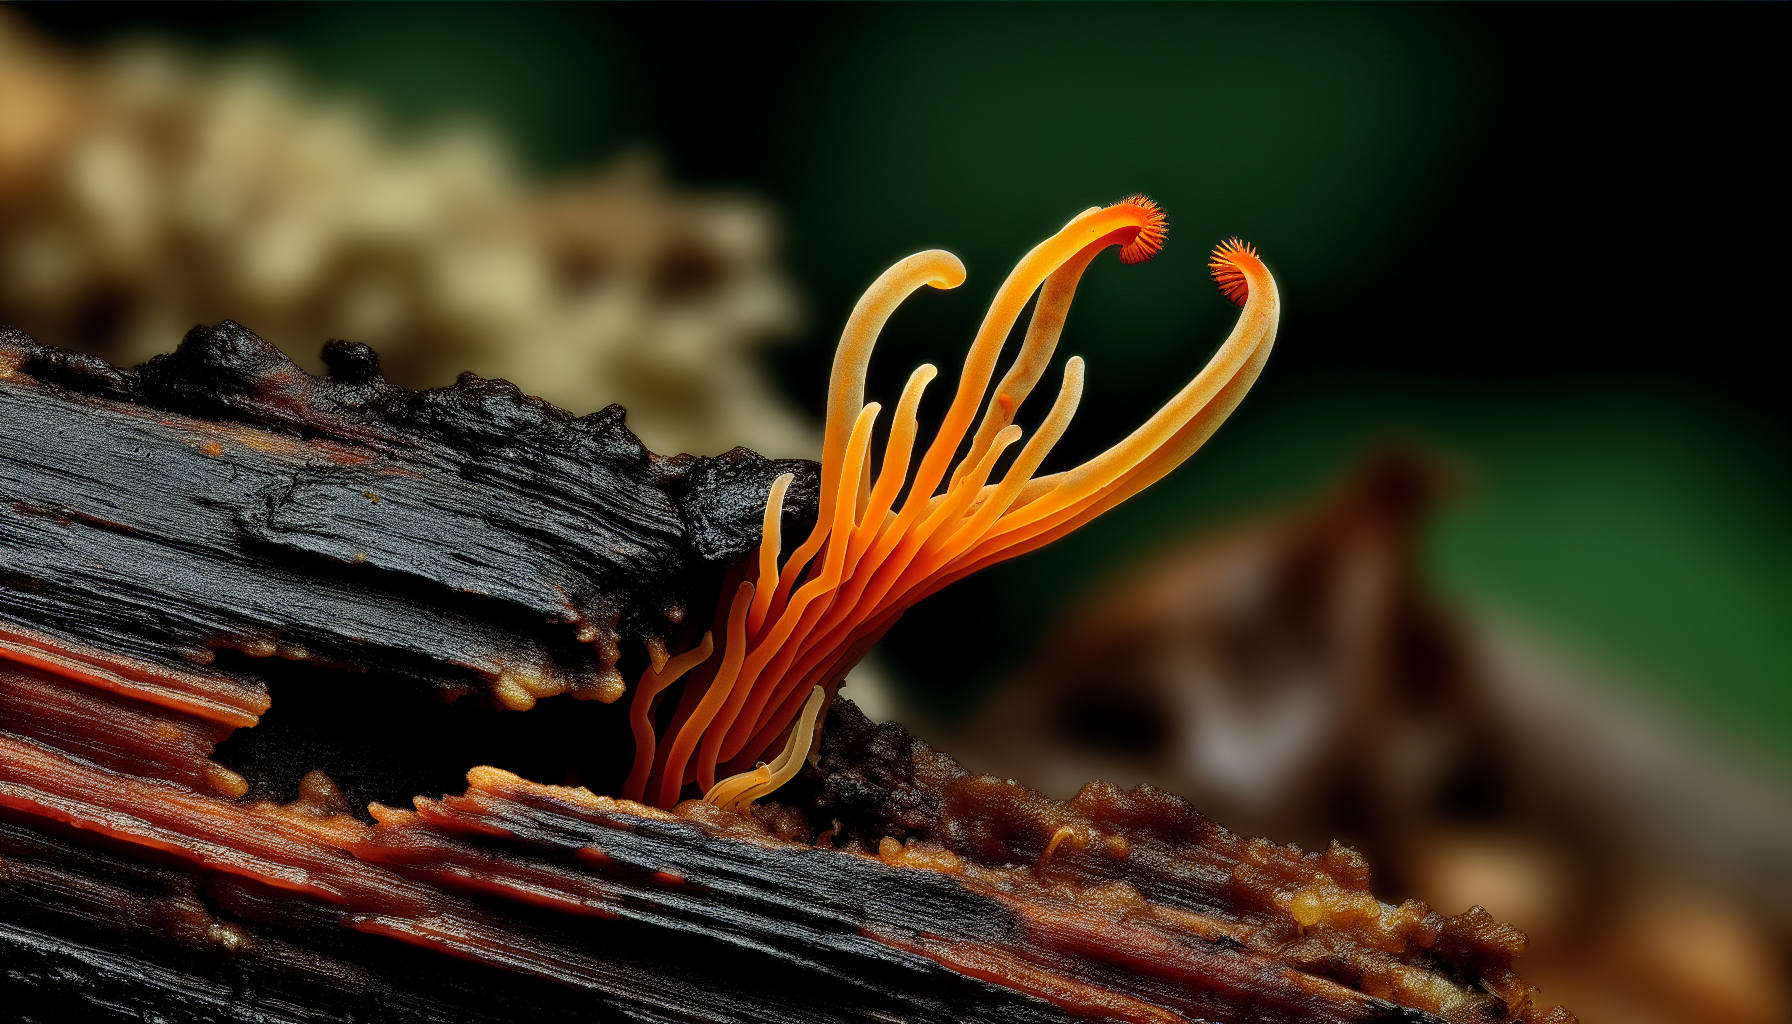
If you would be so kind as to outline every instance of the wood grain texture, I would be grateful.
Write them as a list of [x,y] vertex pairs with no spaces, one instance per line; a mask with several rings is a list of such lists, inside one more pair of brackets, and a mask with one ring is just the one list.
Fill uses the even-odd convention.
[[653,456],[627,431],[619,406],[580,418],[524,395],[507,383],[466,376],[454,387],[416,393],[385,383],[370,349],[338,342],[325,349],[333,377],[312,378],[251,332],[228,322],[192,331],[177,351],[127,371],[8,332],[0,344],[0,617],[124,656],[183,666],[208,663],[222,650],[398,674],[454,694],[511,679],[533,697],[562,692],[615,699],[623,647],[676,634],[688,609],[706,619],[717,575],[757,543],[766,490],[781,471],[798,475],[787,503],[793,531],[814,519],[815,464],[768,461],[742,449],[712,458]]
[[1568,1024],[1566,1011],[1540,1009],[1512,966],[1525,938],[1476,910],[1447,920],[1418,902],[1381,903],[1361,857],[1339,846],[1318,854],[1234,835],[1171,794],[1092,783],[1072,801],[1051,801],[1013,781],[974,775],[893,724],[874,725],[840,699],[798,778],[742,816],[693,799],[669,812],[610,797],[631,753],[622,705],[537,698],[605,696],[609,678],[663,644],[679,650],[712,614],[723,575],[757,543],[767,486],[781,471],[799,476],[785,530],[814,515],[815,466],[753,456],[659,459],[638,445],[616,408],[578,419],[489,380],[418,394],[386,385],[369,350],[332,342],[329,380],[310,378],[245,329],[197,328],[176,352],[129,371],[43,347],[16,333],[0,336],[0,925],[0,997],[17,1020],[1050,1022],[1097,1019],[1135,1022]]

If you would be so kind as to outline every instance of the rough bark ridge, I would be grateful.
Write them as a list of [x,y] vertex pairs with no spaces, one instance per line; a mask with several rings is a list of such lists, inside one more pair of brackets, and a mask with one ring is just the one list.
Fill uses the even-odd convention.
[[741,448],[714,458],[654,456],[627,429],[618,405],[581,418],[522,394],[512,384],[465,375],[453,387],[417,392],[386,383],[371,348],[339,341],[324,346],[329,378],[313,378],[252,332],[228,321],[190,332],[178,350],[130,369],[42,345],[15,331],[0,332],[0,549],[0,616],[86,645],[159,663],[209,664],[226,650],[406,676],[455,696],[476,688],[517,709],[559,692],[614,701],[624,687],[616,662],[641,646],[678,643],[687,611],[707,622],[719,573],[758,543],[765,496],[773,476],[793,471],[785,529],[802,530],[813,520],[818,468],[808,461],[773,462]]
[[229,323],[192,333],[179,351],[128,371],[42,347],[14,333],[0,343],[0,958],[8,1007],[23,1019],[857,1021],[1412,1022],[1564,1024],[1511,969],[1525,939],[1478,911],[1445,920],[1421,904],[1377,901],[1362,857],[1337,846],[1320,855],[1235,836],[1172,795],[1095,783],[1061,804],[1009,781],[973,775],[892,725],[872,726],[847,700],[835,701],[815,763],[746,819],[693,799],[669,813],[559,782],[555,749],[629,749],[613,704],[499,715],[485,701],[417,701],[415,687],[522,708],[556,693],[610,698],[622,636],[678,647],[708,615],[722,571],[753,547],[769,479],[796,469],[813,518],[814,465],[769,463],[743,451],[716,459],[656,459],[623,428],[617,408],[578,419],[487,380],[419,394],[385,385],[370,350],[332,343],[330,380],[311,379],[247,331]]

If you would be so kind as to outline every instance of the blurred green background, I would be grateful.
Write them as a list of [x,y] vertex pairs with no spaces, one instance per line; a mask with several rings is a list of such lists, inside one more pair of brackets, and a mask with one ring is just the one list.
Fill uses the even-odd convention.
[[1228,329],[1232,310],[1204,278],[1207,247],[1234,233],[1257,244],[1282,283],[1287,310],[1277,351],[1256,391],[1210,446],[1164,484],[1071,540],[962,584],[915,610],[885,647],[912,692],[942,711],[965,707],[1022,657],[1078,588],[1204,526],[1316,494],[1380,436],[1410,436],[1457,460],[1471,483],[1432,537],[1433,571],[1447,592],[1494,604],[1604,659],[1682,718],[1785,772],[1792,771],[1792,566],[1782,325],[1766,309],[1781,287],[1785,163],[1771,139],[1784,133],[1783,6],[927,5],[824,7],[310,4],[291,6],[23,6],[40,29],[77,44],[151,31],[212,53],[275,52],[323,91],[368,97],[407,130],[473,117],[499,128],[543,177],[640,149],[659,154],[676,182],[747,190],[772,199],[788,224],[786,263],[811,305],[807,330],[776,357],[791,400],[818,413],[834,332],[862,288],[889,262],[927,247],[952,249],[972,272],[958,292],[917,296],[892,324],[873,370],[872,396],[892,397],[915,362],[956,365],[992,291],[1017,257],[1080,209],[1144,190],[1165,204],[1173,226],[1167,252],[1140,268],[1103,260],[1087,276],[1062,349],[1090,359],[1089,395],[1055,461],[1078,459],[1116,439],[1191,376]]

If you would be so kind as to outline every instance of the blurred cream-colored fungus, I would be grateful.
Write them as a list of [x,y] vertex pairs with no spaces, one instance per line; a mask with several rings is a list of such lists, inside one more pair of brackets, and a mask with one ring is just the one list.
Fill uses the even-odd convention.
[[795,326],[796,298],[773,262],[774,225],[767,209],[745,198],[687,194],[667,186],[644,158],[536,188],[492,138],[471,129],[400,143],[371,115],[355,105],[314,99],[266,62],[200,63],[148,42],[81,57],[50,47],[0,10],[0,322],[128,364],[169,349],[193,324],[237,319],[311,366],[322,341],[335,336],[374,345],[391,379],[414,387],[448,384],[461,369],[507,380],[580,414],[619,401],[631,426],[654,451],[716,453],[742,444],[773,457],[813,455],[814,438],[756,368],[756,350]]
[[[1003,456],[1023,434],[1013,418],[1051,362],[1075,289],[1093,258],[1116,245],[1123,263],[1139,263],[1160,251],[1167,226],[1162,210],[1147,197],[1133,196],[1108,206],[1086,210],[1023,257],[1000,287],[966,357],[952,403],[911,474],[921,393],[937,372],[925,364],[913,373],[902,393],[879,464],[872,465],[872,430],[882,406],[864,402],[865,375],[875,340],[900,303],[922,287],[955,288],[966,279],[961,261],[940,249],[915,254],[883,272],[858,302],[844,330],[830,377],[817,525],[779,567],[783,540],[777,528],[787,477],[769,489],[760,557],[735,569],[705,647],[722,631],[722,657],[692,675],[663,734],[671,743],[640,742],[625,797],[671,808],[691,781],[717,801],[734,801],[743,787],[761,796],[776,777],[750,765],[797,727],[799,709],[818,686],[829,692],[911,604],[969,573],[1045,545],[1119,504],[1171,471],[1209,438],[1249,390],[1270,352],[1280,319],[1277,285],[1253,249],[1234,239],[1215,248],[1211,269],[1224,294],[1243,306],[1234,329],[1199,374],[1130,436],[1074,470],[1035,476],[1073,416],[1083,389],[1083,360],[1067,360],[1058,396],[1033,436],[997,475]],[[1005,340],[1036,292],[1036,310],[1012,365],[991,393],[990,384]],[[634,721],[650,722],[659,688],[650,669],[634,697]],[[717,784],[720,769],[741,774]]]

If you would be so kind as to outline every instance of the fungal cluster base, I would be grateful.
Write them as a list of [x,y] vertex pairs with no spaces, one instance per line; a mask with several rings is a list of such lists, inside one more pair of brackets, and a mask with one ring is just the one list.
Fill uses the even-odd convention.
[[[911,292],[963,282],[956,258],[930,250],[891,267],[854,309],[833,368],[823,462],[652,455],[613,408],[578,418],[494,380],[417,393],[386,383],[369,348],[332,341],[318,380],[236,323],[194,329],[178,350],[127,371],[7,332],[0,345],[0,928],[7,992],[27,1021],[143,1017],[426,1020],[1003,1021],[1567,1021],[1512,970],[1525,939],[1478,910],[1452,918],[1374,896],[1364,859],[1339,845],[1317,854],[1234,835],[1169,793],[1092,783],[1067,803],[964,769],[894,725],[873,725],[837,692],[846,672],[909,605],[974,570],[1050,542],[1151,485],[1206,441],[1241,399],[1269,355],[1279,312],[1274,282],[1252,248],[1231,242],[1214,251],[1215,281],[1242,309],[1238,325],[1199,376],[1128,438],[1076,469],[1038,475],[1079,401],[1084,364],[1072,357],[1051,410],[1024,446],[1014,413],[1046,372],[1081,274],[1108,247],[1137,263],[1164,244],[1163,212],[1139,196],[1083,213],[1028,254],[1001,286],[965,362],[949,411],[916,460],[917,407],[934,368],[915,371],[876,460],[864,371],[880,327]],[[1012,366],[990,391],[1002,344],[1035,293],[1035,312]]]

